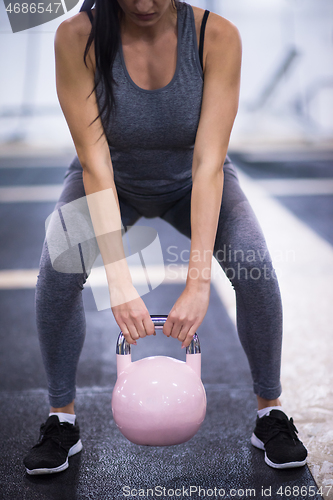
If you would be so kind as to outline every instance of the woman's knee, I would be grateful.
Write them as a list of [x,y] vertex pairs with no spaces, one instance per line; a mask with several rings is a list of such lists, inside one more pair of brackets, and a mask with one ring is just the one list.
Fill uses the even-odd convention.
[[82,290],[87,278],[87,274],[83,269],[80,273],[62,272],[53,265],[48,250],[47,243],[45,240],[43,247],[39,268],[39,272],[36,285],[36,292],[37,296],[47,293],[47,295],[54,293],[58,294],[70,295],[74,292]]
[[271,261],[257,262],[238,262],[240,261],[232,263],[227,265],[224,270],[226,275],[233,285],[237,286],[244,283],[273,283],[277,281],[277,277],[273,265]]
[[229,280],[232,284],[234,288],[245,285],[252,286],[257,284],[269,286],[277,286],[277,276],[271,259],[267,251],[262,252],[251,250],[251,251],[224,249],[216,250],[214,255],[219,264],[220,264]]

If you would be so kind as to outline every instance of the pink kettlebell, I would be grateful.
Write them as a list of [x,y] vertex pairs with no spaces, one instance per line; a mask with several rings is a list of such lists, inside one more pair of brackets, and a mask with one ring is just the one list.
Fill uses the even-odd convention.
[[[206,411],[206,393],[201,380],[201,355],[199,339],[196,333],[190,345],[186,349],[186,362],[164,356],[153,356],[132,362],[131,357],[130,345],[121,332],[118,337],[116,350],[117,360],[117,380],[113,390],[111,406],[114,420],[121,433],[130,441],[138,445],[167,446],[183,443],[192,438],[198,431],[205,417]],[[151,316],[156,329],[163,329],[167,316]]]

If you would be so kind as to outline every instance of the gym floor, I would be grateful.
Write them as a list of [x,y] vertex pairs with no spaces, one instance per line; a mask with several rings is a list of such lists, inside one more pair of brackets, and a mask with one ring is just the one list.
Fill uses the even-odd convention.
[[[241,182],[260,220],[279,274],[285,312],[285,330],[283,360],[283,406],[294,419],[301,438],[309,449],[309,466],[287,470],[274,470],[264,463],[263,452],[253,447],[250,440],[256,417],[256,405],[247,360],[239,342],[235,325],[235,305],[230,284],[218,276],[212,283],[209,310],[198,331],[202,349],[202,378],[207,394],[207,416],[197,435],[185,444],[163,448],[137,446],[127,441],[119,432],[113,420],[110,405],[113,386],[116,380],[115,345],[119,329],[110,310],[97,311],[91,288],[85,287],[83,293],[87,323],[87,335],[78,370],[76,412],[82,435],[83,451],[70,459],[70,468],[60,474],[33,478],[25,474],[22,458],[38,437],[40,424],[47,418],[48,408],[46,382],[39,348],[34,316],[34,291],[46,217],[52,212],[66,168],[73,154],[58,156],[0,156],[0,225],[2,234],[0,284],[1,343],[0,364],[1,439],[0,450],[0,498],[33,500],[112,499],[145,497],[156,498],[216,498],[332,498],[333,476],[331,416],[333,412],[331,354],[332,295],[331,280],[333,256],[332,210],[333,155],[307,157],[298,154],[283,156],[230,153],[239,171]],[[185,283],[180,279],[168,280],[143,297],[151,314],[168,314]],[[166,266],[170,260],[169,245],[177,247],[177,266],[182,266],[181,251],[189,248],[189,241],[160,219],[141,219],[138,224],[152,226],[158,231]],[[183,359],[185,355],[178,343],[161,335],[140,340],[132,352],[133,361],[145,356],[163,354]]]

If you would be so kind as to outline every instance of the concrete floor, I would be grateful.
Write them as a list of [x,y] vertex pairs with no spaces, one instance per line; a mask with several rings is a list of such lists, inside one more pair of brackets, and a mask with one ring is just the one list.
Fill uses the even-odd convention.
[[[138,490],[161,486],[166,488],[163,497],[155,494],[154,498],[173,498],[171,489],[197,487],[205,488],[207,497],[211,488],[221,489],[220,498],[244,498],[255,494],[256,498],[321,498],[315,481],[308,467],[283,471],[273,470],[264,463],[262,452],[251,445],[249,439],[255,422],[256,404],[247,361],[238,339],[232,316],[232,306],[219,287],[213,283],[209,310],[199,330],[203,356],[202,377],[207,393],[208,407],[206,418],[197,435],[189,442],[179,446],[161,448],[137,446],[127,441],[119,432],[113,420],[110,405],[112,389],[116,377],[115,344],[119,330],[110,310],[97,311],[90,288],[83,291],[87,322],[87,336],[78,371],[77,417],[81,428],[84,447],[82,453],[70,459],[70,468],[65,472],[49,477],[32,478],[25,474],[21,459],[37,438],[40,423],[45,419],[48,409],[45,378],[39,349],[34,316],[34,281],[3,286],[3,272],[0,276],[1,351],[0,356],[0,393],[2,438],[0,445],[0,499],[109,499],[125,497],[125,485],[133,490],[129,498],[136,498],[139,494]],[[1,267],[3,271],[23,270],[37,270],[44,233],[44,221],[53,209],[52,201],[0,203],[0,220],[3,245],[1,251]],[[67,159],[16,159],[1,160],[0,183],[2,187],[58,184],[62,182]],[[167,314],[183,288],[183,284],[167,282],[143,297],[151,314]],[[159,335],[141,341],[133,351],[133,359],[155,354],[164,354],[183,359],[184,354],[176,342]],[[156,228],[163,247],[172,244],[181,249],[189,248],[189,241],[160,219],[140,220]],[[204,493],[192,490],[192,498],[202,498]],[[330,498],[324,488],[324,498]],[[290,497],[288,487],[294,488]],[[281,486],[283,495],[277,494]],[[286,407],[291,406],[286,398]]]

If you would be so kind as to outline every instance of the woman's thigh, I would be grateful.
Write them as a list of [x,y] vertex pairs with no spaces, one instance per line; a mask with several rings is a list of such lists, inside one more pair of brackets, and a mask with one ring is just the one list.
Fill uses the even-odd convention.
[[[92,223],[83,182],[83,169],[73,168],[73,162],[64,176],[63,189],[52,213],[46,221],[46,235],[43,248],[43,254],[47,250],[54,270],[65,274],[88,274],[99,254],[99,250]],[[141,217],[140,213],[122,197],[118,196],[122,222],[125,231]]]
[[[224,180],[222,202],[220,209],[217,233],[217,237],[225,227],[225,223],[236,206],[240,203],[248,200],[240,187],[236,171],[231,163],[226,163],[224,166]],[[191,190],[189,190],[184,197],[178,201],[168,210],[163,214],[162,218],[168,222],[183,234],[191,238]]]
[[[56,207],[69,203],[86,196],[83,181],[83,172],[82,168],[72,168],[73,162],[65,174],[62,192],[57,203]],[[122,222],[124,227],[126,227],[134,224],[141,216],[137,209],[132,206],[125,198],[118,194]]]
[[[225,270],[230,266],[237,267],[239,263],[243,263],[251,268],[260,261],[260,265],[271,260],[268,252],[263,234],[257,219],[239,183],[237,173],[231,162],[224,165],[224,179],[223,192],[214,247],[214,256]],[[163,214],[162,218],[168,222],[180,232],[191,239],[191,190],[186,195]]]

